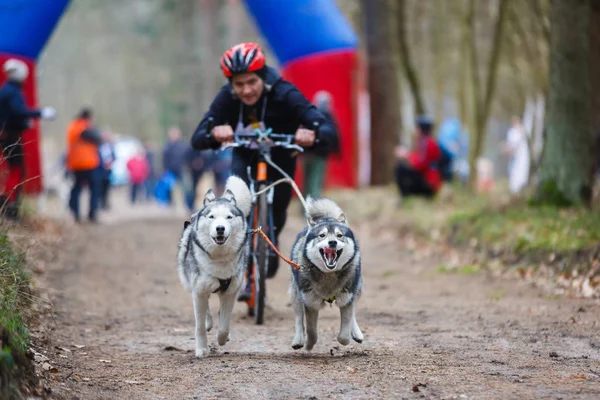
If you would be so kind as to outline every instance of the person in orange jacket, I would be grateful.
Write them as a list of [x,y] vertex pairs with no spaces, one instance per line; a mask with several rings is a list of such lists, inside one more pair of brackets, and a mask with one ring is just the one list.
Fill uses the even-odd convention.
[[432,136],[434,123],[430,118],[422,116],[417,118],[416,123],[417,127],[414,140],[413,150],[411,151],[401,146],[396,149],[395,154],[399,161],[395,168],[395,179],[398,187],[403,197],[414,196],[422,196],[428,198],[432,198],[440,188],[442,184],[442,178],[438,166],[441,156],[441,151],[439,146],[436,141]]
[[101,138],[98,132],[94,127],[92,121],[92,111],[88,108],[84,108],[80,113],[76,119],[72,121],[67,130],[67,149],[66,162],[68,171],[73,174],[75,181],[70,195],[69,206],[72,212],[76,222],[80,222],[79,200],[83,187],[86,186],[90,189],[90,201],[88,217],[90,222],[97,222],[96,215],[98,206],[100,191],[100,178],[99,169],[100,161],[99,146],[101,142]]

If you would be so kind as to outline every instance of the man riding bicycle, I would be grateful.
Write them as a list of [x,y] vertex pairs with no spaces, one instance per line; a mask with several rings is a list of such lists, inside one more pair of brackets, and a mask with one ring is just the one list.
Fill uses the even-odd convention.
[[[337,142],[337,133],[322,113],[317,110],[293,84],[285,80],[272,68],[266,65],[266,58],[260,46],[253,43],[241,43],[231,48],[224,53],[220,61],[221,68],[229,83],[223,86],[194,132],[191,142],[195,149],[218,149],[222,144],[233,141],[235,133],[250,133],[257,128],[265,129],[269,128],[278,133],[295,135],[295,144],[309,149],[334,147]],[[286,184],[276,186],[274,191],[273,210],[273,218],[275,245],[278,245],[278,237],[285,224],[288,206],[292,195],[292,187]],[[247,166],[253,167],[252,176],[256,175],[254,158],[257,154],[249,149],[240,147],[233,149],[231,172],[248,182]],[[271,153],[273,162],[294,179],[296,167],[296,154],[289,150],[275,147]],[[275,254],[269,261],[267,278],[275,277],[280,260]],[[240,293],[238,300],[245,301],[251,296],[250,279],[246,279],[247,283]],[[284,177],[276,170],[269,165],[267,172],[270,180],[274,181]],[[319,124],[319,142],[315,144],[315,132],[309,129],[315,122]],[[207,135],[211,119],[214,124],[211,136]]]

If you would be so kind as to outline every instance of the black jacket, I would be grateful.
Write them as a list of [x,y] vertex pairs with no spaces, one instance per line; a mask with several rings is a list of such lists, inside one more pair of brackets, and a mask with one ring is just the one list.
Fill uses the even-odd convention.
[[[269,67],[265,79],[265,91],[261,97],[254,106],[243,106],[243,114],[242,121],[245,127],[253,122],[259,122],[265,99],[267,103],[264,121],[266,128],[271,128],[275,133],[294,134],[301,125],[310,130],[314,121],[319,123],[319,143],[312,148],[328,149],[337,147],[337,133],[329,120],[313,105],[304,96],[293,84],[283,79],[274,69]],[[241,102],[235,95],[231,84],[226,84],[221,89],[196,129],[191,140],[192,146],[196,149],[216,149],[221,146],[212,136],[207,137],[208,118],[213,117],[215,126],[229,124],[235,129],[238,124]],[[289,172],[293,172],[296,160],[289,151],[281,148],[275,148],[272,152],[273,161]],[[254,153],[250,150],[236,147],[233,151],[233,164],[242,161],[249,164]]]
[[338,134],[336,142],[334,145],[326,148],[317,148],[312,151],[315,155],[322,157],[326,157],[331,154],[339,154],[340,150],[340,146],[339,131],[338,126],[335,119],[331,113],[323,110],[319,110],[331,124],[335,132]]
[[2,139],[3,144],[6,145],[15,143],[20,139],[20,135],[28,128],[29,118],[39,118],[41,114],[40,110],[33,109],[29,109],[26,105],[21,85],[19,83],[8,81],[0,89],[0,132],[3,132]]

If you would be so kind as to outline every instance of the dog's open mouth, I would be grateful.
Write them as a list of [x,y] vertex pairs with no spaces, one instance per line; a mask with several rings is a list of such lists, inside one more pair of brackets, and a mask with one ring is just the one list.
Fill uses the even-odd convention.
[[228,238],[229,237],[219,235],[215,237],[212,237],[212,241],[213,240],[215,244],[220,245],[221,245],[225,244]]
[[330,269],[334,269],[336,266],[338,260],[341,255],[343,250],[342,249],[338,250],[327,247],[320,249],[320,252],[323,259],[327,268]]

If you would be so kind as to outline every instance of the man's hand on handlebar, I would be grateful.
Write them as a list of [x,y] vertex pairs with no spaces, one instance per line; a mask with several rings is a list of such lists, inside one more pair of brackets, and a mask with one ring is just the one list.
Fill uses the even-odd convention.
[[234,139],[234,133],[232,127],[229,125],[221,125],[219,126],[215,126],[212,131],[214,138],[220,143],[228,143],[233,141]]
[[301,128],[296,131],[294,140],[297,145],[304,147],[312,147],[315,141],[315,132],[312,130],[307,129],[303,128]]

